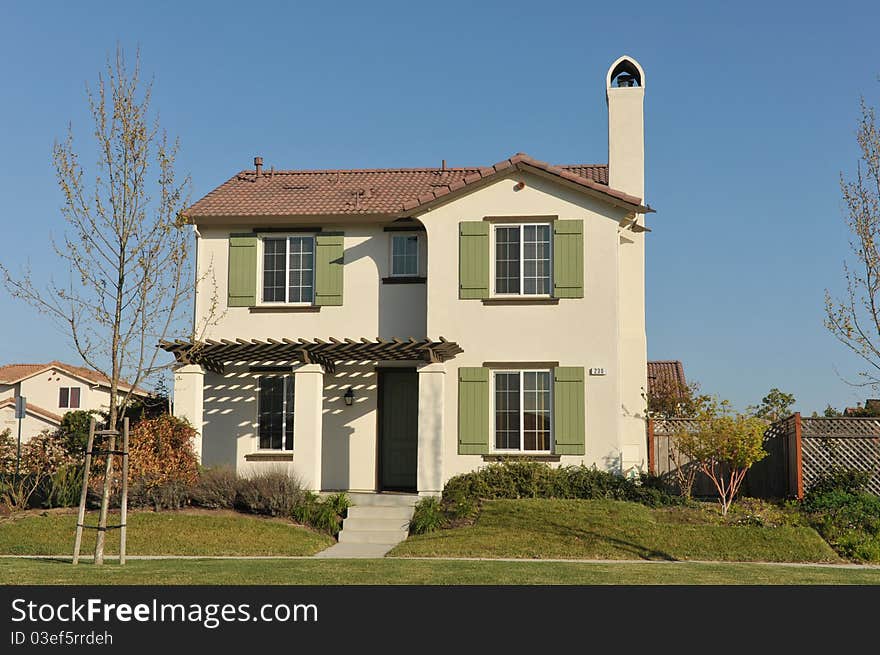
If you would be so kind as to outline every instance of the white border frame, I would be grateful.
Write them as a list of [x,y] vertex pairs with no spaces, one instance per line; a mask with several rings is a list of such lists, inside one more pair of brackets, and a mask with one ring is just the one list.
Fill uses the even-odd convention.
[[[257,306],[276,307],[309,307],[315,305],[317,274],[316,268],[317,258],[317,246],[316,239],[317,233],[305,232],[301,233],[267,233],[257,234],[258,241],[257,264],[258,269],[257,274],[258,297]],[[311,238],[313,245],[312,253],[313,257],[313,263],[312,302],[289,302],[289,277],[290,237]],[[264,243],[265,239],[285,239],[285,301],[267,301],[263,300],[264,287],[263,283],[264,275]]]
[[[400,278],[406,278],[419,277],[421,269],[420,253],[422,244],[419,232],[407,232],[401,231],[399,232],[390,232],[389,247],[389,277]],[[394,273],[394,261],[393,242],[395,238],[410,238],[414,236],[417,240],[416,257],[416,272],[411,274]]]
[[[535,222],[493,222],[491,224],[490,253],[490,280],[491,292],[490,297],[505,298],[552,298],[554,258],[553,241],[553,223],[541,221]],[[523,228],[529,226],[541,226],[548,227],[550,231],[548,246],[550,252],[549,263],[550,269],[549,274],[550,292],[545,294],[532,293],[524,293],[524,249]],[[520,230],[520,293],[499,293],[496,289],[496,233],[498,228],[510,228],[517,226]]]
[[[555,427],[554,394],[553,373],[552,369],[514,368],[490,368],[490,453],[501,455],[510,454],[533,455],[553,455],[555,446]],[[527,372],[548,373],[550,377],[550,446],[549,450],[525,450],[523,434],[524,430],[524,421],[523,417],[524,409],[524,386],[522,382],[522,374]],[[520,377],[519,399],[520,405],[520,449],[500,449],[496,447],[495,420],[495,408],[496,396],[495,381],[497,373],[518,373]]]

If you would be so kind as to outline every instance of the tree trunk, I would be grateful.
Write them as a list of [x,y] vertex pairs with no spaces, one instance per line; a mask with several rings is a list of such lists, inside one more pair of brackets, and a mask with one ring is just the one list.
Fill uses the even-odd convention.
[[110,491],[112,480],[113,456],[109,451],[115,450],[115,435],[111,433],[108,440],[104,442],[108,444],[107,450],[104,483],[103,488],[95,550],[95,565],[102,565],[104,560],[104,551],[106,530]]

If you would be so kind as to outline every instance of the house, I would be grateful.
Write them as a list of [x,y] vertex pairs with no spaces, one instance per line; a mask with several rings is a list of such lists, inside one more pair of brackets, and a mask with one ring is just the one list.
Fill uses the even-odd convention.
[[647,386],[644,281],[645,240],[644,163],[643,114],[645,73],[634,59],[622,56],[608,70],[603,82],[608,106],[608,164],[551,165],[520,152],[491,166],[353,170],[266,170],[258,156],[254,168],[237,173],[184,212],[195,228],[197,256],[195,330],[201,339],[163,341],[161,347],[175,356],[174,413],[190,420],[201,432],[196,447],[203,465],[229,465],[243,473],[281,466],[314,490],[440,492],[446,479],[503,457],[519,457],[564,464],[585,464],[620,471],[647,467],[643,394]]
[[[22,441],[25,442],[45,429],[54,430],[60,426],[63,415],[70,410],[108,410],[110,401],[110,380],[102,374],[91,369],[72,365],[57,361],[44,364],[11,364],[0,367],[0,431],[10,429],[13,435],[17,435],[18,421],[15,417],[16,398],[23,396],[26,400],[26,415],[22,420]],[[150,394],[140,388],[132,390],[133,395],[144,398]],[[120,391],[127,392],[132,388],[129,384],[120,382]]]

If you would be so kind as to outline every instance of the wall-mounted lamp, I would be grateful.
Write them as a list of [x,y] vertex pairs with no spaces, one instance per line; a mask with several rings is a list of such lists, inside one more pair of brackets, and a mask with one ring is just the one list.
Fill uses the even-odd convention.
[[352,387],[348,387],[348,388],[344,395],[344,399],[346,406],[352,406],[354,399],[354,393]]

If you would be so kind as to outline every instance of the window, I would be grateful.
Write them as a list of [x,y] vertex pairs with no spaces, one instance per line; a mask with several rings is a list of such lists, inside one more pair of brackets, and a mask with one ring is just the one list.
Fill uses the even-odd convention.
[[258,420],[259,449],[268,449],[289,451],[293,449],[294,380],[292,376],[261,376],[259,380],[259,399]]
[[419,272],[418,258],[419,246],[419,239],[417,235],[397,235],[392,237],[392,276],[417,276]]
[[550,371],[494,371],[494,388],[495,450],[535,452],[551,452],[551,375]]
[[314,236],[293,236],[282,238],[263,238],[263,302],[309,304],[313,302],[314,294]]
[[549,295],[551,291],[551,230],[549,224],[524,224],[522,225],[499,225],[495,227],[495,293],[513,295]]
[[61,387],[59,390],[59,408],[65,408],[76,409],[80,407],[80,387]]

